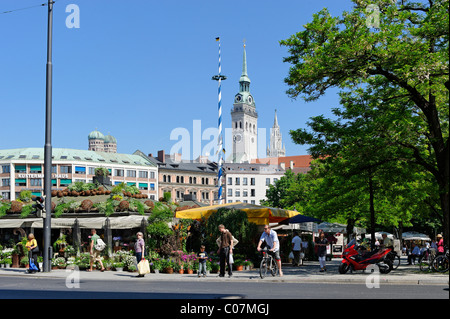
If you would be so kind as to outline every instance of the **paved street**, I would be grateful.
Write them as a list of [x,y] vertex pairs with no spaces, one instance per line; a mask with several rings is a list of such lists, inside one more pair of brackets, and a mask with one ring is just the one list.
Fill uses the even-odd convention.
[[376,275],[360,272],[342,275],[336,270],[341,260],[335,259],[328,263],[328,271],[320,274],[317,262],[307,262],[301,267],[290,267],[285,264],[283,277],[268,277],[261,280],[257,270],[236,272],[232,278],[220,278],[214,273],[205,278],[199,278],[195,275],[165,274],[150,274],[142,278],[136,278],[136,273],[107,271],[103,272],[95,271],[91,273],[83,271],[75,272],[68,270],[54,270],[49,273],[25,274],[25,269],[0,269],[0,299],[12,298],[27,299],[37,298],[42,299],[75,299],[79,298],[88,299],[208,299],[230,298],[247,299],[369,299],[385,298],[394,299],[448,299],[448,275],[435,273],[427,274],[420,273],[415,266],[400,265],[399,269],[386,275]]

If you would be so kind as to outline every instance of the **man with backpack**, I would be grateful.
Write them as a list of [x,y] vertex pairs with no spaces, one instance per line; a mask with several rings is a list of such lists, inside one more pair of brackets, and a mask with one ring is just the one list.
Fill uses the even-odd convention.
[[105,269],[102,262],[100,254],[102,249],[100,246],[104,247],[104,245],[100,245],[98,244],[103,244],[103,242],[97,234],[96,229],[92,229],[91,231],[90,246],[90,268],[88,271],[92,272],[93,268],[93,264],[96,260],[100,263],[101,267],[101,271],[102,273]]

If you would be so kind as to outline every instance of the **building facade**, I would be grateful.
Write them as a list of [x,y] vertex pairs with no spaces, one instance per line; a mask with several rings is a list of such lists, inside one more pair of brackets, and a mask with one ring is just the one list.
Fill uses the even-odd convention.
[[218,192],[217,185],[217,163],[211,162],[205,157],[200,157],[196,160],[182,160],[180,154],[165,154],[165,150],[160,150],[155,158],[152,153],[145,157],[158,166],[158,174],[159,196],[161,197],[166,192],[170,192],[172,199],[178,202],[189,200],[196,201],[208,205],[212,205],[217,203]]
[[226,184],[225,191],[225,197],[226,203],[240,202],[260,205],[260,201],[266,199],[266,191],[269,187],[269,185],[273,184],[284,175],[285,171],[278,165],[239,163],[226,163],[224,166]]
[[296,173],[306,173],[311,170],[310,166],[313,159],[310,155],[297,155],[295,156],[273,157],[262,158],[254,160],[253,163],[265,164],[278,165],[285,170],[289,169]]
[[[157,165],[141,156],[132,154],[125,154],[58,148],[52,148],[52,190],[61,190],[73,183],[79,181],[87,183],[92,182],[97,167],[103,167],[109,169],[112,185],[123,183],[136,186],[151,199],[158,199]],[[0,150],[0,198],[12,200],[16,199],[22,190],[29,190],[34,195],[39,196],[43,194],[44,180],[44,148],[22,148],[18,149]]]

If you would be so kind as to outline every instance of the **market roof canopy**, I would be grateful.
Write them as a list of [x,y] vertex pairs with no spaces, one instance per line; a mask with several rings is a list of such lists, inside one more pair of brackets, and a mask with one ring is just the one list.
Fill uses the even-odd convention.
[[[347,225],[343,224],[335,223],[323,222],[318,225],[318,229],[327,232],[332,233],[330,232],[341,233],[347,234]],[[354,227],[353,232],[357,234],[363,234],[367,232],[364,228]]]
[[322,221],[316,218],[310,217],[299,214],[294,216],[293,217],[285,220],[280,223],[285,224],[289,224],[304,223],[313,222],[318,223],[322,222]]
[[418,240],[431,241],[431,239],[426,235],[418,232],[412,231],[410,232],[408,232],[402,233],[402,239],[407,240]]
[[[78,227],[92,229],[90,228],[102,229],[108,217],[91,217],[89,218],[52,218],[51,223],[51,228],[74,228],[76,219],[78,222]],[[147,220],[147,217],[140,215],[129,215],[131,216],[109,217],[110,225],[109,223],[111,229],[124,229],[137,228],[141,227],[142,220]],[[0,220],[0,228],[22,228],[26,227],[43,228],[43,219],[39,218],[32,218],[30,219],[4,219]]]
[[249,222],[252,222],[258,225],[263,225],[271,223],[277,223],[299,214],[298,212],[294,211],[277,208],[263,206],[245,203],[238,202],[234,203],[231,203],[216,205],[202,207],[184,210],[176,212],[176,218],[187,219],[197,219],[199,220],[203,218],[207,219],[213,213],[217,211],[221,208],[234,209],[241,210],[246,212]]

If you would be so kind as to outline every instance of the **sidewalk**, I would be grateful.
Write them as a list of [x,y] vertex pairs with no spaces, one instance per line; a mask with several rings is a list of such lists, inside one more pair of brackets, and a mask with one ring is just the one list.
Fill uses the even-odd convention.
[[[84,271],[80,271],[80,279],[85,280],[103,280],[114,281],[133,280],[156,281],[196,281],[219,282],[225,281],[240,282],[275,282],[298,283],[358,283],[365,284],[367,279],[370,274],[359,271],[353,273],[339,274],[338,269],[341,259],[337,258],[327,262],[327,271],[323,273],[319,272],[319,266],[318,262],[306,261],[303,266],[297,267],[293,267],[287,263],[282,265],[284,276],[260,278],[258,269],[247,271],[234,271],[232,278],[225,277],[221,278],[216,274],[210,274],[205,278],[202,277],[198,278],[196,274],[169,274],[161,273],[157,274],[151,273],[142,278],[136,278],[137,273],[126,272],[108,271],[103,272],[97,271],[90,272]],[[418,266],[413,265],[411,266],[406,265],[406,261],[402,259],[402,263],[397,270],[393,270],[388,274],[380,274],[379,281],[380,284],[432,284],[449,285],[449,278],[448,274],[431,273],[424,273],[419,270]],[[73,274],[73,270],[53,270],[48,273],[43,273],[27,274],[25,268],[0,268],[0,276],[20,276],[30,278],[59,278],[64,279]]]

